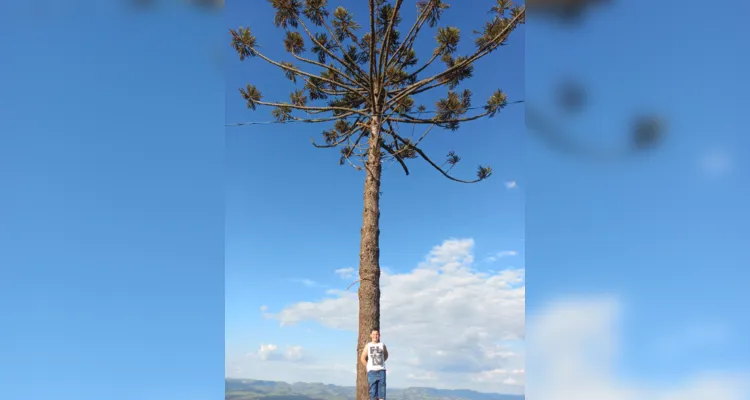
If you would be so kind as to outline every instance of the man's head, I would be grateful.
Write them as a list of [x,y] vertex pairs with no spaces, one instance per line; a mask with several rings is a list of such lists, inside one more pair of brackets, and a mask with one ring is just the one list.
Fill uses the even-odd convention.
[[378,329],[373,329],[371,332],[370,336],[373,343],[378,343],[380,339],[380,333]]

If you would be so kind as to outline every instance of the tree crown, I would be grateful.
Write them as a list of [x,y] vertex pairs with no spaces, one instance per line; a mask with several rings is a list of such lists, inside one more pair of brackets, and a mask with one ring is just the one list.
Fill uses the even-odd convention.
[[[290,56],[290,61],[273,60],[263,53],[258,40],[249,28],[230,29],[232,45],[241,60],[259,58],[279,68],[295,86],[287,101],[266,101],[257,87],[250,84],[238,90],[252,111],[259,106],[272,107],[272,115],[277,122],[330,123],[332,128],[322,131],[323,143],[312,142],[318,148],[341,148],[340,164],[348,163],[360,170],[357,159],[364,160],[374,154],[382,158],[397,161],[408,175],[407,159],[422,158],[449,179],[469,183],[484,180],[492,174],[490,166],[478,166],[476,179],[464,180],[453,177],[449,171],[462,159],[451,151],[441,166],[427,156],[420,146],[422,141],[434,127],[457,131],[462,123],[486,117],[494,117],[509,103],[506,95],[498,88],[482,106],[474,106],[471,90],[459,90],[460,85],[473,76],[475,63],[504,45],[515,28],[525,22],[525,7],[515,5],[511,0],[495,0],[489,12],[489,19],[476,32],[472,51],[468,54],[457,54],[462,32],[456,27],[439,25],[442,14],[451,7],[443,0],[418,0],[416,21],[403,29],[401,11],[404,1],[369,0],[369,21],[362,25],[356,21],[353,14],[343,7],[330,8],[327,0],[269,0],[275,11],[273,24],[284,31],[283,47]],[[435,48],[421,64],[414,47],[418,34],[428,28],[435,29]],[[444,87],[447,91],[445,97],[437,101],[431,111],[423,105],[417,105],[418,95]],[[426,130],[418,137],[401,134],[401,125],[423,126]],[[440,72],[425,75],[429,68],[441,65]],[[371,143],[377,143],[377,152],[370,151]],[[372,135],[378,136],[375,142],[367,140]]]

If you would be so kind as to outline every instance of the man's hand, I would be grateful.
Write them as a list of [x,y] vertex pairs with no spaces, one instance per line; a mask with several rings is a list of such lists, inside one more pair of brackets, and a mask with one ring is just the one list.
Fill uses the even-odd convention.
[[362,365],[366,367],[367,365],[367,349],[365,346],[362,350],[360,357],[360,361],[362,364]]

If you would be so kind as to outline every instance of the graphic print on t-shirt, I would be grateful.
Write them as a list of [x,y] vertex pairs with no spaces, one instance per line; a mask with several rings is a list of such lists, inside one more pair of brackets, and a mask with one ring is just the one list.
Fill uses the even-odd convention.
[[384,365],[384,354],[382,345],[371,345],[369,349],[369,357],[373,366],[377,368],[380,367],[381,369]]

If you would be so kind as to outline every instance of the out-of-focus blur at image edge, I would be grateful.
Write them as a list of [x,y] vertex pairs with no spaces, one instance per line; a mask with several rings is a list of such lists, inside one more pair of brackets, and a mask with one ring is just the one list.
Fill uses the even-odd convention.
[[527,194],[526,241],[529,288],[527,295],[527,395],[531,400],[646,399],[749,399],[750,315],[743,310],[748,301],[747,239],[750,214],[744,211],[750,197],[747,157],[750,141],[743,131],[748,82],[743,75],[750,65],[742,38],[748,35],[745,19],[750,7],[746,2],[734,1],[722,5],[719,19],[710,18],[711,8],[700,2],[596,1],[585,7],[560,7],[560,3],[577,3],[551,0],[530,5],[526,39],[527,142],[526,147]]
[[7,399],[207,399],[223,397],[224,351],[223,221],[224,89],[219,56],[223,29],[221,13],[179,2],[155,1],[152,7],[137,7],[123,1],[57,1],[27,0],[0,3],[0,52],[4,64],[0,85],[0,250],[0,307],[3,311],[0,333],[0,398]]

